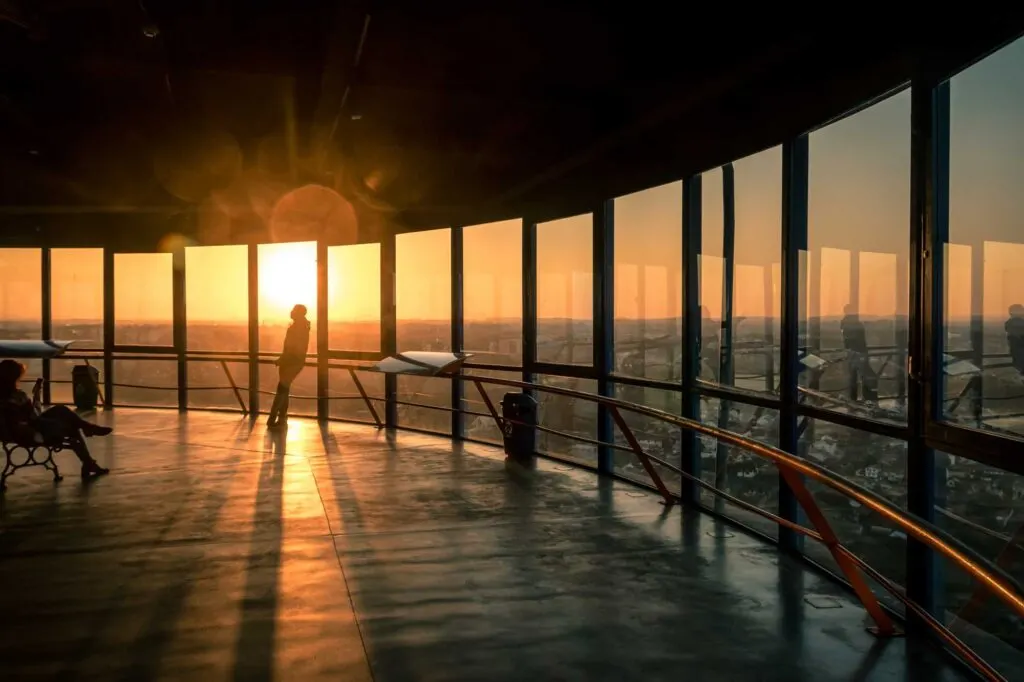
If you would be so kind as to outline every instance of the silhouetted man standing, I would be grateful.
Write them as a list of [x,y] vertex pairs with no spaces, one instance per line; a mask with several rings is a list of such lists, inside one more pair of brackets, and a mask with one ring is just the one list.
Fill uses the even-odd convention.
[[850,393],[853,400],[858,399],[858,379],[862,388],[863,398],[868,401],[877,402],[878,398],[877,387],[877,378],[870,365],[870,359],[865,327],[853,305],[849,303],[844,310],[845,314],[840,323],[844,346],[847,351],[847,360],[850,376]]
[[310,322],[306,318],[307,310],[304,305],[297,304],[291,312],[292,323],[286,334],[283,351],[277,362],[279,373],[279,382],[268,420],[268,427],[287,426],[290,386],[305,365],[310,333]]
[[1024,305],[1019,304],[1015,304],[1009,307],[1009,319],[1005,322],[1005,327],[1012,365],[1020,374],[1024,375]]

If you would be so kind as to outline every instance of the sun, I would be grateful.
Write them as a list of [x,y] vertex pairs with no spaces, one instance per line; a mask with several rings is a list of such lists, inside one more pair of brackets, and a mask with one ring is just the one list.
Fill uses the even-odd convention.
[[316,274],[317,270],[315,242],[303,242],[299,243],[269,244],[259,245],[259,286],[261,317],[287,317],[293,306],[297,304],[304,304],[312,315],[316,309],[316,297],[317,287]]

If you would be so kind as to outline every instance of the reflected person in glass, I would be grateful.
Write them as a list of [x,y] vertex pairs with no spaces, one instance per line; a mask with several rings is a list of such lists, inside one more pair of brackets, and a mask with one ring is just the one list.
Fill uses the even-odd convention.
[[274,428],[287,425],[290,386],[305,365],[311,326],[307,318],[307,307],[298,303],[291,311],[292,322],[286,334],[282,353],[276,362],[279,373],[279,381],[268,421],[268,427]]
[[1024,375],[1024,305],[1014,304],[1009,307],[1009,317],[1004,326],[1006,333],[1012,364],[1019,374]]
[[58,445],[71,449],[81,462],[81,475],[84,480],[109,473],[109,469],[100,466],[91,455],[85,441],[85,437],[110,435],[112,428],[94,424],[83,419],[71,409],[61,404],[41,410],[40,392],[42,388],[42,379],[37,379],[31,400],[18,386],[26,370],[24,365],[14,360],[6,359],[0,362],[0,415],[2,419],[3,437],[6,442],[27,446],[40,445]]
[[858,400],[858,379],[864,400],[875,403],[878,401],[877,384],[877,378],[870,364],[869,348],[867,343],[865,326],[859,317],[856,307],[852,304],[847,304],[844,309],[844,316],[840,323],[844,346],[847,352],[847,360],[849,372],[849,381],[850,399]]

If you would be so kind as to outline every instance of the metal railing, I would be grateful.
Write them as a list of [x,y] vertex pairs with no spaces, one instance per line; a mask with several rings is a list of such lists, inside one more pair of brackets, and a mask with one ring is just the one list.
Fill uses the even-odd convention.
[[[483,385],[487,384],[587,401],[605,407],[628,446],[600,441],[537,425],[536,430],[575,441],[634,454],[665,503],[672,506],[682,499],[668,488],[658,469],[666,469],[734,505],[823,544],[873,621],[871,631],[882,638],[900,634],[891,616],[868,585],[868,577],[900,602],[971,668],[987,680],[1002,681],[1004,677],[925,608],[908,598],[903,589],[844,546],[804,481],[809,479],[828,487],[873,512],[951,562],[1024,620],[1024,588],[1000,567],[943,530],[907,512],[882,497],[814,463],[742,435],[650,407],[562,387],[478,375],[458,373],[437,375],[446,382],[455,379],[474,384],[488,413],[408,401],[395,401],[399,405],[492,418],[500,433],[509,423],[530,426],[502,418]],[[784,518],[733,495],[667,461],[647,453],[623,415],[625,411],[712,438],[773,463],[790,488],[810,522],[809,526]],[[328,368],[348,371],[359,395],[291,396],[297,399],[362,400],[378,429],[385,427],[374,404],[383,400],[368,395],[357,373],[364,372],[382,374],[371,366],[331,362]],[[226,364],[244,359],[234,354],[189,354],[184,358],[190,362],[219,362],[229,382],[226,386],[189,387],[189,390],[232,390],[244,415],[250,412]],[[165,355],[144,356],[134,354],[115,358],[175,360]],[[149,386],[113,383],[118,386],[177,391],[177,387]],[[259,364],[274,364],[272,356],[258,358]],[[96,359],[92,356],[67,355],[66,359]]]

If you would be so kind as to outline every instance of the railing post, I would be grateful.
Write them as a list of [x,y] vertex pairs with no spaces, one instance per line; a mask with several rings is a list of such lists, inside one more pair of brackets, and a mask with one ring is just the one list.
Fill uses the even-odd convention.
[[[699,257],[701,250],[701,229],[702,193],[701,176],[688,177],[683,183],[683,213],[682,220],[683,242],[681,270],[683,286],[683,331],[681,385],[681,417],[700,422],[700,408],[696,382],[699,375],[700,359],[701,318],[699,302]],[[695,433],[683,428],[681,436],[681,468],[685,473],[698,479],[701,475],[701,459],[700,444]],[[681,500],[683,504],[696,505],[700,503],[700,487],[695,482],[684,477],[681,484]]]
[[[614,387],[609,377],[614,368],[614,200],[606,200],[597,206],[593,214],[592,252],[593,256],[593,363],[598,382],[598,395],[605,397],[614,397]],[[610,445],[614,440],[613,415],[604,403],[599,403],[597,413],[597,440],[603,444],[598,446],[598,470],[603,473],[614,473],[614,450]]]
[[[380,272],[381,278],[380,286],[381,322],[381,352],[386,357],[397,354],[396,283],[396,243],[394,225],[388,225],[382,229],[382,235],[380,252],[381,262]],[[397,398],[397,376],[391,372],[384,375],[385,423],[386,428],[396,428],[398,423]]]
[[[52,320],[52,270],[51,249],[48,245],[41,248],[41,300],[42,304],[41,317],[41,336],[43,340],[49,340],[53,337]],[[42,389],[42,399],[44,404],[50,404],[52,399],[51,385],[52,367],[50,359],[43,359],[42,364],[42,377],[44,381]]]
[[248,363],[248,402],[250,419],[258,419],[260,407],[259,324],[259,276],[258,267],[259,261],[258,244],[250,243],[247,247],[247,263],[248,285],[247,293],[248,313],[248,346],[249,350]]
[[317,418],[321,421],[327,420],[330,416],[329,397],[329,323],[328,276],[329,256],[327,243],[322,239],[318,239],[316,244],[317,276],[316,318],[317,362]]
[[103,304],[104,308],[103,323],[103,377],[104,409],[113,409],[115,399],[113,381],[113,351],[115,343],[115,291],[114,252],[110,246],[105,246],[103,250]]
[[[798,421],[800,358],[800,336],[801,260],[807,251],[809,149],[807,135],[783,144],[782,195],[782,253],[781,276],[782,299],[781,305],[780,374],[780,449],[792,454],[798,454],[800,432]],[[798,502],[784,475],[779,471],[779,516],[794,523],[799,522],[800,515]],[[787,550],[800,551],[803,543],[802,536],[788,528],[779,527],[779,544]]]
[[[454,354],[464,349],[464,321],[463,232],[463,227],[457,225],[450,228],[451,242],[450,254],[451,276],[451,349]],[[451,435],[454,440],[462,440],[464,436],[464,415],[462,414],[464,389],[463,381],[454,376],[451,380],[451,405],[454,410],[451,414]]]

